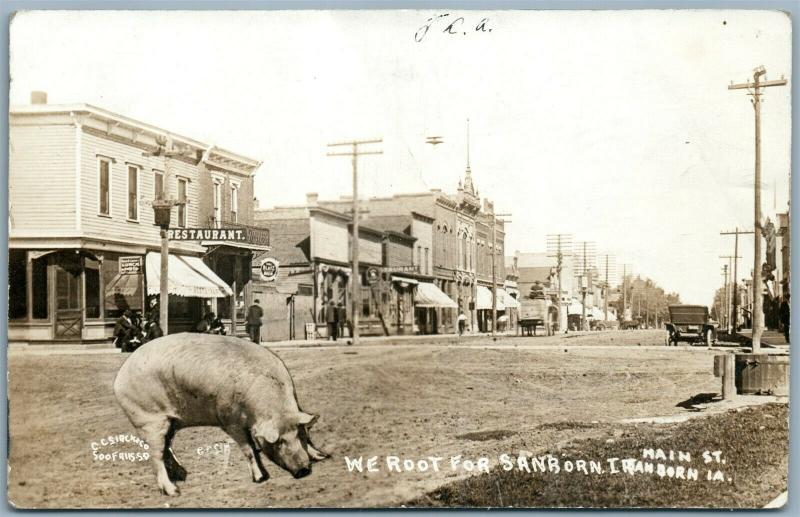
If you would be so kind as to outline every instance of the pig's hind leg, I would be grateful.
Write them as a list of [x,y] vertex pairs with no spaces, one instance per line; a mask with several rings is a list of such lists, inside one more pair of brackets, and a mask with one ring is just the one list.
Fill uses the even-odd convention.
[[263,482],[269,479],[269,475],[259,456],[259,451],[255,448],[255,443],[247,430],[237,426],[229,426],[224,428],[225,432],[238,444],[242,452],[248,461],[251,472],[252,480],[257,483]]
[[140,428],[146,440],[150,447],[150,454],[158,485],[162,493],[171,496],[179,494],[180,491],[170,479],[164,462],[164,458],[166,447],[166,436],[169,431],[171,424],[170,420],[166,417],[162,420],[152,421],[142,425]]
[[175,423],[172,421],[165,437],[164,456],[164,462],[170,481],[185,481],[187,477],[187,472],[178,460],[172,449],[171,445],[177,430]]

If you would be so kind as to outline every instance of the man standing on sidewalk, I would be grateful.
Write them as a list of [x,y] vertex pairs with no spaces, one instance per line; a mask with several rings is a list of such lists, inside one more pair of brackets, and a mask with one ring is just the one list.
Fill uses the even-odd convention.
[[326,309],[325,314],[328,331],[328,337],[333,339],[333,341],[337,341],[338,329],[338,311],[332,299]]
[[260,331],[262,324],[263,310],[260,306],[260,300],[256,299],[253,304],[249,307],[246,319],[246,325],[249,337],[254,342],[260,344],[261,340]]
[[780,307],[779,311],[780,321],[782,326],[785,339],[787,344],[790,342],[790,304],[789,306],[790,295],[787,293],[783,298]]

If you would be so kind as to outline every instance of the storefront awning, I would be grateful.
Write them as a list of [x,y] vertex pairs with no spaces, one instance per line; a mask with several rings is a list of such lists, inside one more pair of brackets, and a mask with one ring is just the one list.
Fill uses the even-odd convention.
[[[492,310],[492,291],[486,287],[478,285],[477,288],[477,301],[476,308],[479,310]],[[496,309],[499,311],[506,310],[506,305],[503,294],[505,297],[510,298],[502,288],[497,288],[496,292],[497,294]]]
[[406,277],[394,275],[392,275],[392,280],[396,282],[405,283],[412,285],[416,285],[420,282],[418,280]]
[[419,282],[414,296],[415,306],[422,308],[433,308],[437,307],[444,308],[458,308],[457,303],[450,298],[434,284],[427,282]]
[[137,274],[118,274],[105,286],[105,296],[110,297],[117,295],[129,297],[135,295],[140,286],[141,276]]
[[498,288],[497,293],[498,291],[498,301],[501,300],[506,308],[520,308],[520,303],[503,288]]
[[[199,258],[195,257],[181,256],[170,254],[168,264],[168,293],[179,296],[205,298],[215,298],[232,296],[232,289],[223,281]],[[146,257],[146,271],[147,291],[148,295],[155,295],[160,293],[160,274],[161,258],[159,253],[149,252]]]

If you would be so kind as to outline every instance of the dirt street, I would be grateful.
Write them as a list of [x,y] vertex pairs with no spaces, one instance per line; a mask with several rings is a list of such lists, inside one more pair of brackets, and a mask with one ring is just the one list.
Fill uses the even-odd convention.
[[252,484],[242,453],[232,443],[229,455],[212,447],[228,438],[221,430],[201,427],[178,432],[174,450],[190,474],[186,482],[179,484],[183,494],[172,499],[159,494],[149,462],[94,460],[92,443],[103,452],[136,452],[142,450],[133,443],[99,447],[100,438],[134,432],[111,393],[114,375],[127,356],[113,354],[49,355],[14,353],[9,356],[10,440],[9,499],[22,508],[217,507],[365,507],[397,505],[466,473],[438,472],[350,473],[343,458],[395,455],[412,458],[461,456],[465,458],[550,449],[580,437],[611,435],[621,419],[682,413],[688,410],[675,405],[697,394],[719,391],[719,380],[713,377],[712,354],[700,347],[663,347],[663,331],[626,331],[570,337],[505,338],[462,346],[395,345],[322,348],[288,348],[276,350],[293,375],[302,409],[322,415],[312,432],[315,444],[334,456],[314,467],[313,475],[298,481],[272,464],[267,465],[272,478],[264,484]]

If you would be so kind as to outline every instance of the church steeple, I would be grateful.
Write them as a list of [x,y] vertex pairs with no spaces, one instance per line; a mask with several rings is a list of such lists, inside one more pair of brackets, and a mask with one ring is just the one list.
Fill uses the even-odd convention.
[[467,125],[466,160],[466,170],[464,182],[463,187],[464,192],[472,196],[475,196],[475,191],[474,187],[471,173],[470,160],[470,142],[469,123],[469,119],[467,119]]

